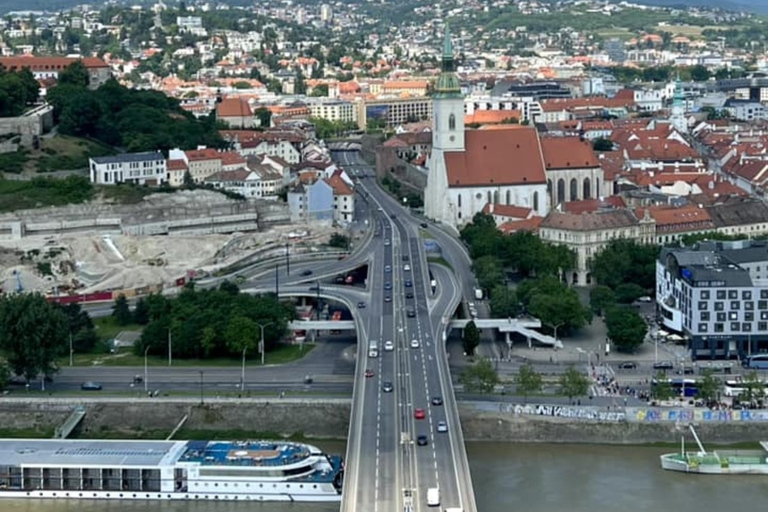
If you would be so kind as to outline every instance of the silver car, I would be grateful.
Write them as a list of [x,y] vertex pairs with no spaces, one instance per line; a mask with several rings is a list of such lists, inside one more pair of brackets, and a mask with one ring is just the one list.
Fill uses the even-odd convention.
[[442,433],[448,432],[448,427],[446,422],[444,421],[439,421],[436,428],[437,432]]

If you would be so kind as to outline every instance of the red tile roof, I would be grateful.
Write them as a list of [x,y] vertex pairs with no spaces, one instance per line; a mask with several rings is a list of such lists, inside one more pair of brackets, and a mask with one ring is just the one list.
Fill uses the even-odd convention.
[[223,99],[217,106],[217,115],[220,117],[251,117],[253,114],[247,100],[237,97],[228,97]]
[[246,164],[246,160],[243,156],[238,153],[234,151],[225,151],[219,153],[222,162],[222,166],[227,166],[240,165],[244,166]]
[[180,159],[173,159],[167,161],[167,171],[174,171],[187,170],[188,167],[185,161]]
[[78,60],[82,61],[84,66],[89,69],[100,68],[109,68],[108,64],[101,59],[96,57],[75,58],[69,57],[46,57],[24,56],[11,56],[9,57],[0,57],[0,66],[6,69],[12,70],[26,68],[33,70],[42,71],[48,70],[53,71],[58,70],[62,70]]
[[188,161],[220,160],[221,158],[220,153],[214,149],[210,148],[195,150],[189,150],[185,151]]
[[[700,208],[696,205],[687,205],[682,207],[659,206],[652,206],[645,209],[656,222],[656,230],[663,232],[679,232],[715,229],[715,225],[706,209]],[[637,214],[638,219],[644,217],[644,209],[637,209]]]
[[546,170],[589,168],[599,167],[600,165],[591,144],[587,141],[582,141],[577,137],[541,137],[541,144]]
[[483,213],[503,217],[508,217],[518,219],[527,219],[533,211],[529,208],[526,208],[513,205],[506,205],[490,203],[486,203],[483,210]]
[[526,219],[505,222],[498,226],[499,230],[506,234],[510,234],[515,232],[524,231],[536,232],[539,228],[544,218],[537,216],[533,216],[533,217]]
[[470,130],[465,132],[465,152],[445,152],[445,158],[449,187],[465,187],[497,185],[546,184],[546,177],[539,138],[535,128],[523,126],[510,125],[510,129],[498,130]]
[[335,172],[331,177],[325,179],[326,183],[328,183],[332,188],[334,192],[334,195],[352,195],[353,191],[351,187],[347,184],[341,176],[339,172]]
[[578,201],[572,201],[563,203],[562,206],[563,210],[567,213],[581,214],[582,213],[592,213],[607,205],[616,208],[625,208],[626,204],[621,196],[610,196],[601,201],[597,199],[590,199]]

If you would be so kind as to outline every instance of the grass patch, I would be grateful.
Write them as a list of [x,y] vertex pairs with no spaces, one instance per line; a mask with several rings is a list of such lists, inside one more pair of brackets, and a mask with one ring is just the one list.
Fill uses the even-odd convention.
[[40,438],[52,438],[55,432],[55,428],[49,427],[44,427],[42,428],[21,428],[17,429],[5,428],[0,428],[0,438],[14,438],[21,439],[25,438],[29,439]]
[[94,318],[93,321],[95,329],[100,340],[107,341],[116,337],[121,331],[143,331],[143,326],[136,324],[131,324],[123,326],[119,325],[116,318],[110,316]]
[[21,148],[14,152],[4,153],[0,154],[0,171],[13,174],[19,174],[24,170],[25,166],[29,159],[28,150]]
[[442,265],[446,267],[451,270],[453,270],[453,269],[449,262],[442,257],[432,256],[428,256],[428,260],[427,258],[428,263],[430,263]]
[[13,181],[0,179],[0,212],[9,212],[17,210],[81,203],[93,198],[93,188],[87,178],[78,176],[71,176],[64,179],[55,179],[35,178],[29,181]]
[[42,173],[57,171],[87,169],[89,165],[88,158],[117,154],[114,149],[99,142],[63,135],[58,135],[53,137],[40,139],[40,149],[29,152],[29,157],[24,170]]
[[161,192],[170,193],[176,192],[178,190],[167,186],[153,187],[138,185],[131,183],[124,183],[117,185],[109,185],[96,187],[100,194],[101,198],[109,202],[121,204],[139,204],[146,196]]

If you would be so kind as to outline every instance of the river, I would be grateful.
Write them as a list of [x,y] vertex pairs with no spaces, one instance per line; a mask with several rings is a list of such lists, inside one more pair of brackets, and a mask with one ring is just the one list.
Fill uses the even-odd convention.
[[[730,512],[757,510],[768,496],[768,476],[701,476],[661,471],[658,454],[669,452],[670,448],[572,445],[468,443],[468,453],[479,512],[580,512],[619,511],[638,512],[668,510],[679,512],[692,512],[726,510]],[[306,504],[207,502],[152,502],[151,511],[164,512],[338,512],[338,504]],[[148,510],[147,502],[128,502],[47,500],[2,500],[0,506],[1,512],[135,512]],[[334,453],[344,452],[343,443],[316,443]]]

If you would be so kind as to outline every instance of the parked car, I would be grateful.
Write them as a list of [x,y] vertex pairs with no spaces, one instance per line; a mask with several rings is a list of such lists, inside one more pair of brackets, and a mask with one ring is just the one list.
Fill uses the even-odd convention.
[[102,390],[102,384],[98,382],[88,381],[87,382],[83,382],[81,385],[81,390],[92,391],[98,391]]

